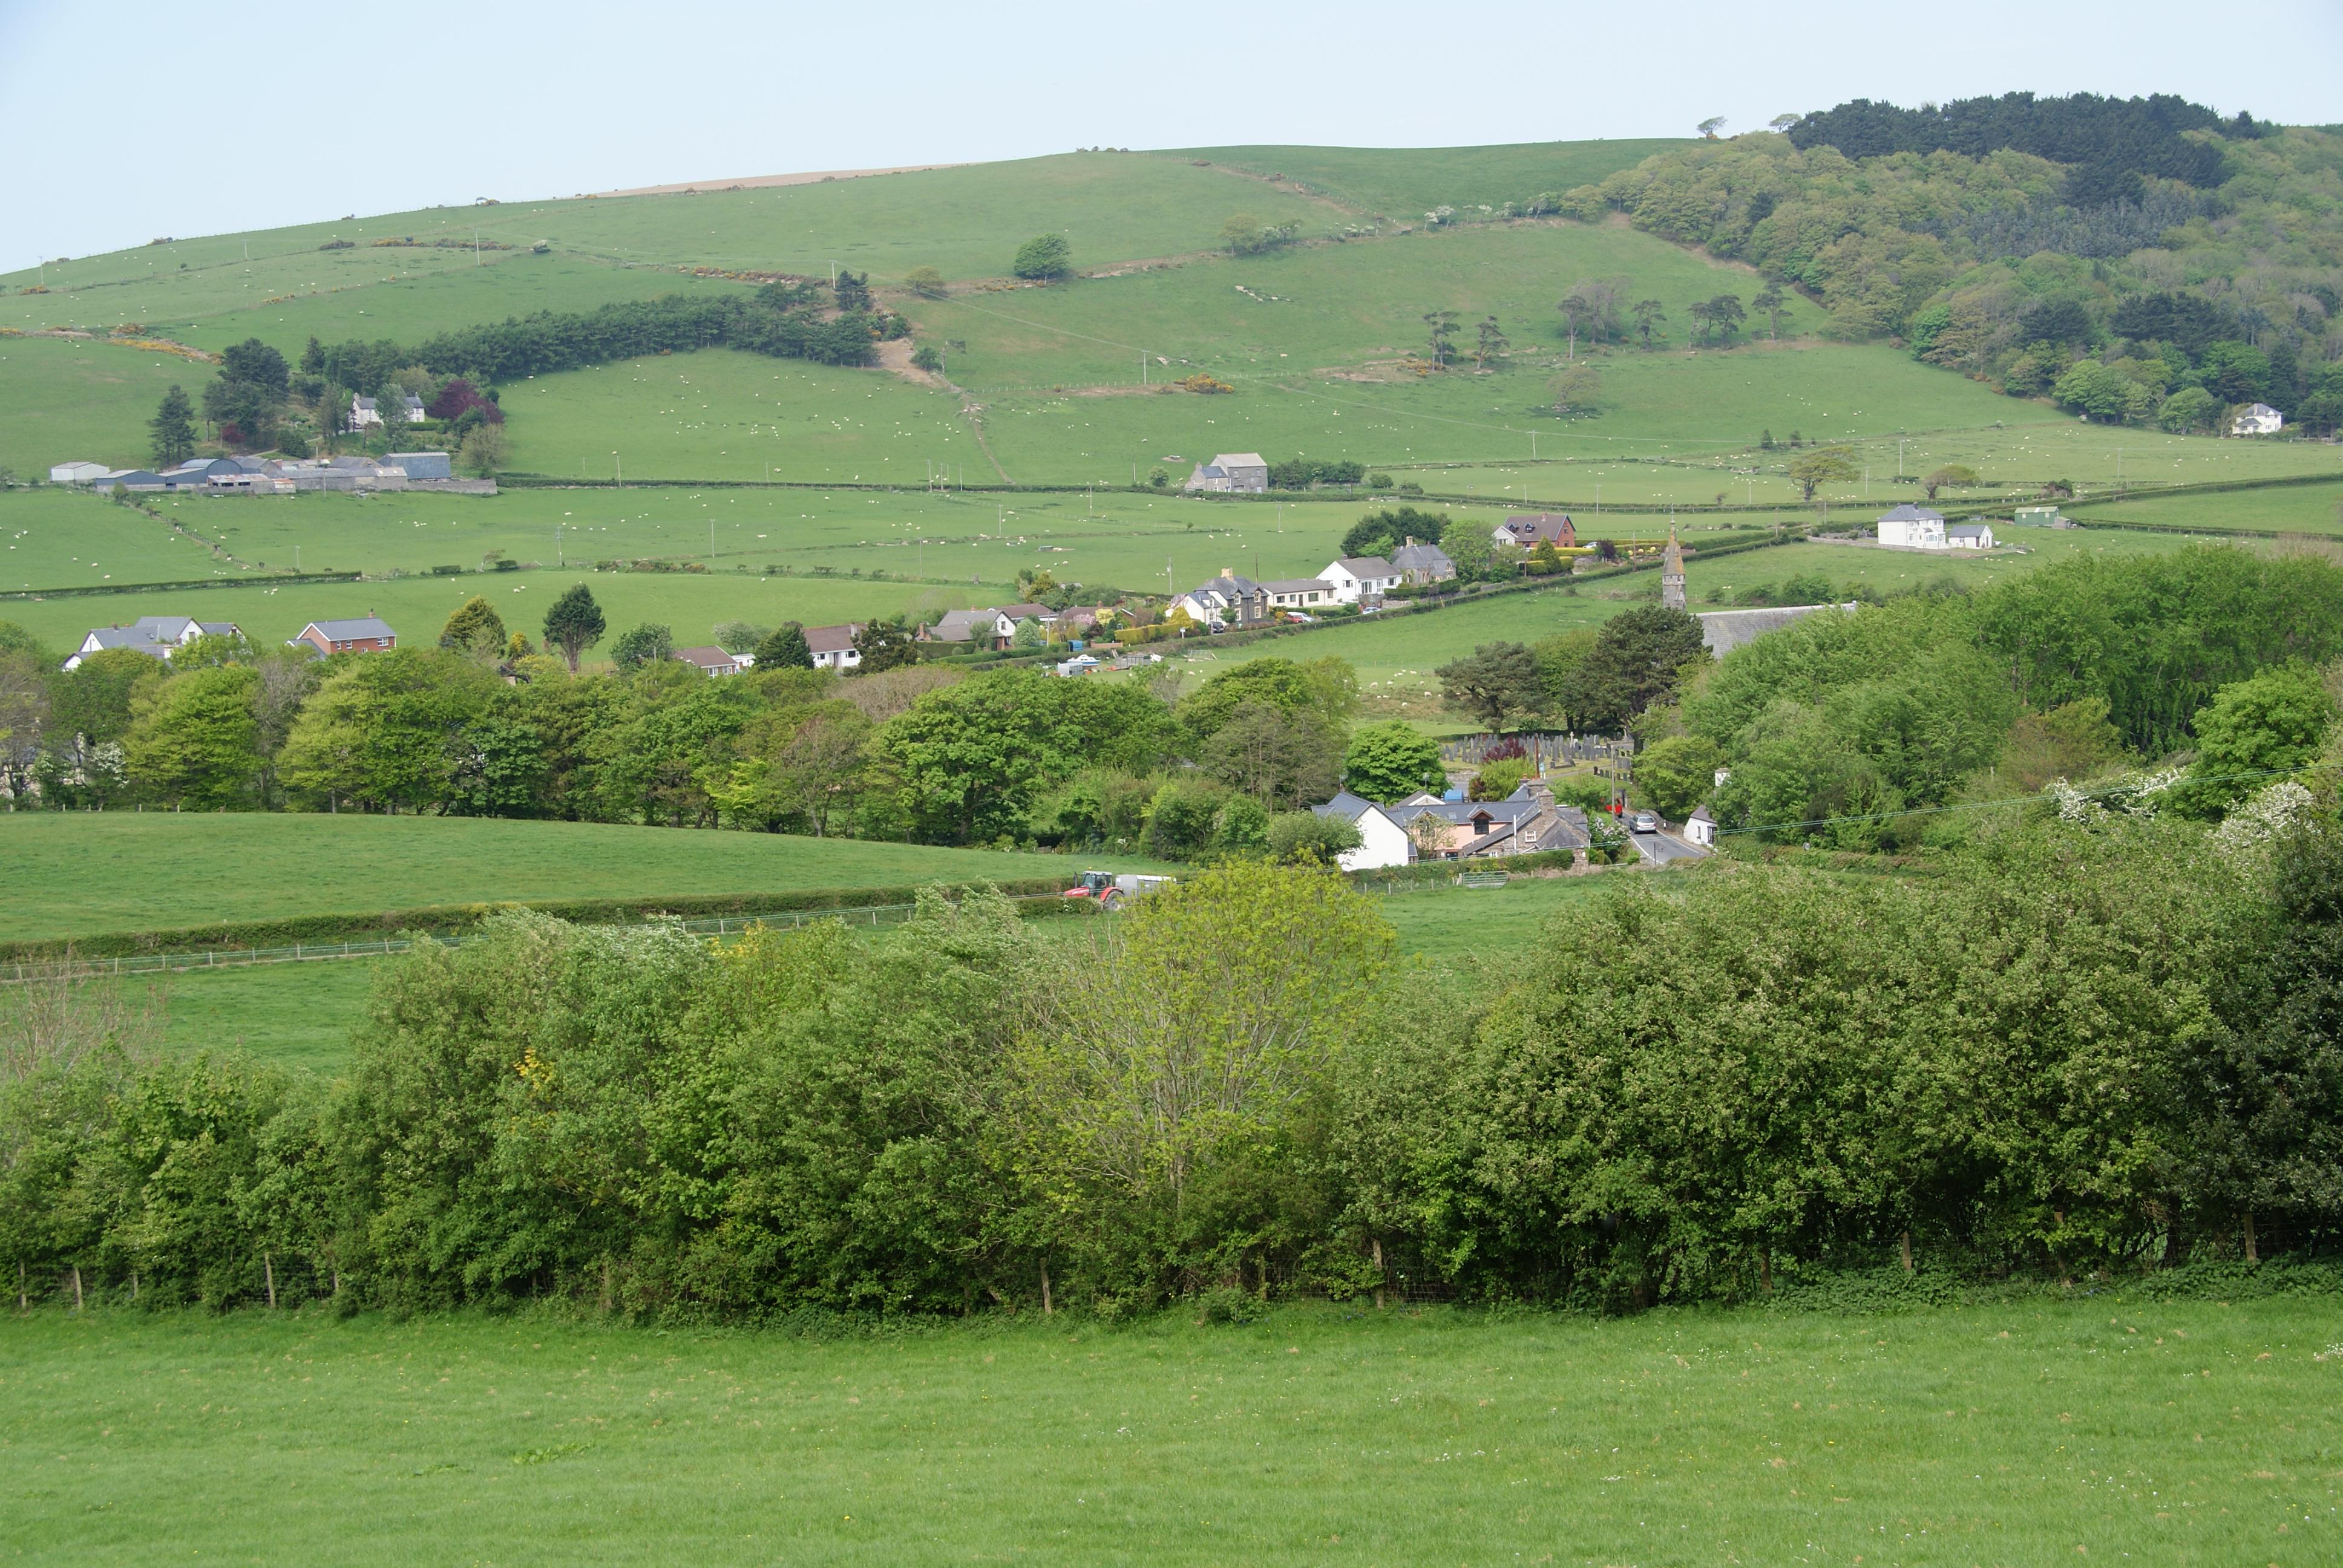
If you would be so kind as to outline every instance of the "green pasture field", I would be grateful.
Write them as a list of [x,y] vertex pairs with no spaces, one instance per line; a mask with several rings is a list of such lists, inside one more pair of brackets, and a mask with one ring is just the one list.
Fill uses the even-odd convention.
[[[1674,314],[1720,291],[1755,286],[1745,270],[1704,261],[1692,253],[1624,227],[1537,220],[1444,232],[1430,231],[1309,246],[1245,258],[1220,255],[1167,267],[1012,292],[970,292],[902,306],[924,337],[965,340],[947,363],[953,381],[983,394],[1074,387],[1137,387],[1141,351],[1174,363],[1151,366],[1150,379],[1171,379],[1200,367],[1231,381],[1293,377],[1323,368],[1391,365],[1423,350],[1424,312],[1442,307],[1458,312],[1460,348],[1470,349],[1481,317],[1494,313],[1523,357],[1561,357],[1566,344],[1554,300],[1577,278],[1624,275],[1639,294],[1664,299]],[[1809,306],[1785,322],[1792,329],[1816,317]],[[1519,399],[1543,401],[1544,374]],[[1439,379],[1471,380],[1468,368]]]
[[368,581],[226,588],[0,602],[0,619],[14,620],[55,648],[77,643],[88,628],[128,623],[146,615],[174,614],[235,622],[256,642],[288,640],[311,620],[378,614],[410,645],[433,643],[448,616],[475,594],[488,598],[508,626],[540,642],[543,617],[555,598],[580,580],[589,585],[610,628],[601,650],[588,650],[586,663],[606,662],[608,638],[644,621],[667,625],[682,646],[706,641],[714,626],[738,618],[769,627],[789,618],[811,627],[1006,598],[999,587],[988,589],[739,573],[600,573],[572,569]]
[[[202,540],[88,492],[45,486],[0,490],[0,590],[93,586],[106,582],[189,581],[244,575],[236,566],[216,556]],[[13,618],[12,605],[0,601],[0,618]]]
[[1483,957],[1496,958],[1534,950],[1539,930],[1549,919],[1622,885],[1622,878],[1641,873],[1623,869],[1582,876],[1548,877],[1513,876],[1503,887],[1473,889],[1449,884],[1378,895],[1377,909],[1397,933],[1401,952],[1442,966]]
[[375,977],[384,960],[340,959],[182,972],[151,980],[140,979],[121,982],[135,1000],[140,989],[151,986],[160,993],[168,1013],[165,1044],[176,1052],[239,1052],[327,1077],[342,1070],[353,1030],[361,1020]]
[[0,1433],[11,1552],[28,1563],[146,1564],[160,1541],[191,1559],[350,1563],[1506,1563],[1972,1564],[2097,1561],[2308,1566],[2343,1554],[2335,1455],[2342,1440],[2332,1301],[2153,1302],[2114,1289],[1885,1315],[1788,1311],[1665,1311],[1617,1319],[1338,1305],[1286,1307],[1249,1326],[1203,1326],[1177,1310],[1115,1329],[1031,1313],[864,1337],[608,1327],[541,1314],[337,1322],[320,1312],[37,1312],[0,1325]]
[[[480,237],[518,248],[485,254],[494,267],[570,257],[633,266],[788,272],[828,277],[832,262],[890,285],[919,265],[935,266],[953,278],[1002,278],[1018,244],[1051,228],[1068,235],[1078,269],[1212,249],[1224,218],[1242,209],[1268,222],[1295,221],[1312,233],[1341,226],[1349,215],[1332,204],[1275,190],[1260,181],[1160,156],[1071,155],[799,186],[634,197],[578,199],[409,212],[172,242],[0,274],[10,305],[0,325],[23,327],[207,320],[246,312],[264,323],[276,297],[335,288],[377,288],[387,274],[408,278],[474,269],[470,248],[431,248],[429,241]],[[410,235],[422,247],[376,247],[374,240]],[[552,258],[530,256],[528,247],[541,241],[552,246]],[[337,237],[354,242],[349,250],[318,250]],[[442,323],[499,318],[502,309]],[[47,295],[17,292],[45,283]]]
[[881,483],[924,488],[933,464],[964,475],[969,484],[998,483],[958,413],[958,398],[880,371],[830,367],[723,349],[704,349],[530,379],[507,387],[503,398],[513,468],[556,477],[633,478],[793,480]]
[[[0,866],[5,866],[8,896],[0,901],[0,940],[44,940],[243,921],[500,901],[774,893],[940,881],[1011,880],[1062,874],[1074,865],[1067,857],[777,835],[479,819],[301,814],[113,813],[0,814]],[[1128,869],[1146,862],[1107,856],[1100,863]]]
[[1684,145],[1675,137],[1433,148],[1363,149],[1297,146],[1258,146],[1176,149],[1177,156],[1203,158],[1255,175],[1273,176],[1361,210],[1413,223],[1433,208],[1448,205],[1469,219],[1480,205],[1496,206],[1594,183],[1656,154]]
[[70,460],[101,461],[120,468],[151,460],[146,424],[169,385],[179,384],[194,397],[214,374],[211,367],[182,357],[100,342],[0,336],[0,464],[23,479],[45,479],[51,467]]
[[2186,497],[2116,496],[2068,509],[2079,520],[2099,527],[2135,523],[2164,528],[2175,527],[2201,529],[2209,535],[2233,529],[2327,536],[2343,534],[2343,480],[2333,484],[2305,485]]

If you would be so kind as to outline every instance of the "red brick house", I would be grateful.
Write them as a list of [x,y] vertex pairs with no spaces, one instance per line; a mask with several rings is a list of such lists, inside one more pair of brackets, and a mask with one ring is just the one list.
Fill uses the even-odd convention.
[[397,636],[393,628],[380,619],[370,615],[365,618],[311,622],[292,640],[309,644],[323,653],[389,651],[396,647]]

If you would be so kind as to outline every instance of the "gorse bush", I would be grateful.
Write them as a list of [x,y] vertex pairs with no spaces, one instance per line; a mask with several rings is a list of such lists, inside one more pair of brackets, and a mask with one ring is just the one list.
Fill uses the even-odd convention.
[[867,940],[831,925],[712,948],[672,928],[593,930],[515,914],[462,950],[426,949],[384,970],[346,1077],[329,1086],[222,1057],[170,1063],[114,1049],[32,1064],[0,1090],[0,1251],[40,1297],[226,1304],[324,1298],[409,1311],[545,1298],[653,1317],[753,1319],[809,1309],[957,1314],[1005,1303],[1126,1309],[1193,1293],[1220,1319],[1244,1315],[1240,1295],[1363,1294],[1389,1286],[1606,1308],[1802,1291],[1841,1271],[1912,1264],[1921,1280],[2137,1269],[2317,1253],[2343,1226],[2343,849],[2329,826],[2248,854],[2215,854],[2196,825],[2118,819],[2103,828],[2011,824],[1925,881],[1858,885],[1785,868],[1744,867],[1663,893],[1641,880],[1554,923],[1528,964],[1453,980],[1394,970],[1392,936],[1369,900],[1328,871],[1251,865],[1202,873],[1068,940],[1045,940],[996,897],[925,898],[910,926]]

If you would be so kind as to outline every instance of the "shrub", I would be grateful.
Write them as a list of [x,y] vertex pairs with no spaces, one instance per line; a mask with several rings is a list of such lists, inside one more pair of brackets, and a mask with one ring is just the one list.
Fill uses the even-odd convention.
[[1071,246],[1063,235],[1045,234],[1031,237],[1018,248],[1011,264],[1012,274],[1019,278],[1045,281],[1063,278],[1071,272]]

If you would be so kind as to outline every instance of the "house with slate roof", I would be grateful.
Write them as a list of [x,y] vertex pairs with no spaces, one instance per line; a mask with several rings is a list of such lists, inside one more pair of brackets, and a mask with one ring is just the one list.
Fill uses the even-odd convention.
[[1539,543],[1551,543],[1558,548],[1575,547],[1576,541],[1574,520],[1566,515],[1539,513],[1510,515],[1492,531],[1493,542],[1499,545],[1512,545],[1525,549],[1534,548]]
[[997,650],[1010,647],[1016,624],[996,608],[949,611],[931,628],[922,630],[920,640],[963,644]]
[[370,615],[361,618],[309,622],[289,645],[306,643],[322,653],[390,651],[396,647],[397,634],[385,621]]
[[1253,626],[1266,621],[1271,614],[1268,589],[1262,585],[1240,577],[1224,567],[1219,576],[1179,597],[1169,608],[1172,611],[1183,611],[1196,623],[1211,628]]
[[1403,547],[1391,553],[1390,561],[1405,583],[1421,586],[1453,580],[1457,573],[1452,558],[1435,544],[1423,544],[1409,537]]
[[827,668],[843,671],[859,667],[862,656],[854,646],[854,639],[862,628],[862,623],[847,623],[842,625],[803,628],[803,633],[816,668]]
[[1942,549],[1946,548],[1945,519],[1943,514],[1905,502],[1877,518],[1877,540],[1883,547],[1924,549]]
[[65,661],[63,668],[68,671],[77,668],[85,657],[109,648],[123,648],[144,653],[158,659],[168,659],[174,652],[203,636],[241,637],[241,628],[230,621],[204,623],[183,616],[152,616],[141,618],[129,625],[90,629],[75,653]]

